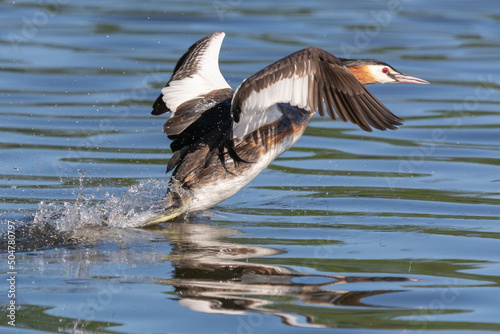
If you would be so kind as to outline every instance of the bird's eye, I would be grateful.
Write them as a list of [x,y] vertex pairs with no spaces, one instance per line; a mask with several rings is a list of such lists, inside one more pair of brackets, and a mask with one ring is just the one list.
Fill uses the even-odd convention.
[[382,68],[382,72],[385,74],[387,74],[389,71],[387,67],[383,67],[385,68]]

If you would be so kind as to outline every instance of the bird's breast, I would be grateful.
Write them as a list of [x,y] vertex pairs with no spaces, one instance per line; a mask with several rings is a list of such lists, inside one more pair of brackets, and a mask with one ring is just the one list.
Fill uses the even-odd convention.
[[225,158],[225,166],[219,165],[212,165],[199,173],[194,174],[190,181],[191,201],[188,207],[190,211],[202,210],[213,206],[234,195],[265,169],[280,155],[291,147],[302,136],[311,115],[287,108],[283,108],[283,116],[275,122],[260,128],[247,135],[234,148],[237,155],[246,162],[236,162],[226,153]]

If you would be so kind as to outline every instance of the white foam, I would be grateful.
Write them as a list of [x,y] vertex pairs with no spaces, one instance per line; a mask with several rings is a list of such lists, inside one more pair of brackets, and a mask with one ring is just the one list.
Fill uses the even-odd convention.
[[167,204],[165,198],[168,187],[167,181],[153,179],[149,179],[139,184],[131,186],[129,190],[122,196],[108,195],[104,201],[96,202],[93,195],[86,196],[82,186],[78,197],[75,202],[53,203],[40,202],[34,217],[33,224],[39,225],[48,224],[54,227],[57,231],[62,232],[89,227],[107,226],[120,228],[141,227],[146,220],[163,213]]

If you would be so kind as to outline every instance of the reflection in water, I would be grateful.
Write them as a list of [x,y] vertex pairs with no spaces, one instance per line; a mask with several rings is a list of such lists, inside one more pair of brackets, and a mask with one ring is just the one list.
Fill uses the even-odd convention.
[[278,306],[284,302],[288,305],[305,304],[316,306],[341,306],[378,307],[362,301],[366,297],[395,292],[399,290],[383,291],[351,291],[335,290],[332,286],[348,283],[375,281],[408,281],[412,279],[393,277],[353,277],[306,274],[283,267],[250,262],[249,259],[280,254],[277,249],[232,243],[227,238],[240,234],[237,230],[205,224],[175,223],[167,223],[162,230],[156,230],[157,233],[165,233],[173,248],[170,257],[172,264],[175,268],[173,278],[158,280],[158,283],[171,285],[175,287],[181,305],[197,312],[241,315],[248,311],[279,316],[284,323],[294,326],[319,327],[328,327],[324,324],[316,323],[312,315],[293,311],[283,312]]
[[[250,314],[273,315],[280,317],[285,324],[300,327],[350,327],[339,310],[346,307],[382,308],[364,301],[368,297],[396,292],[402,290],[359,290],[351,291],[339,289],[334,287],[350,288],[352,283],[383,281],[410,281],[415,279],[392,277],[368,277],[310,274],[279,266],[258,263],[258,258],[276,255],[284,252],[275,249],[231,242],[231,237],[241,234],[238,230],[215,226],[199,217],[189,222],[180,219],[149,229],[127,229],[115,227],[141,226],[142,222],[161,211],[165,185],[159,181],[148,180],[132,187],[121,197],[112,197],[101,203],[84,196],[83,174],[80,178],[80,192],[75,203],[46,204],[41,202],[35,215],[30,219],[17,224],[17,247],[21,250],[67,246],[95,245],[96,249],[89,252],[70,251],[63,253],[63,262],[74,264],[77,269],[69,267],[66,277],[76,270],[78,277],[89,277],[92,264],[110,260],[131,264],[137,262],[151,261],[157,263],[168,259],[175,270],[171,278],[152,278],[154,283],[173,286],[180,304],[196,312],[238,315]],[[103,254],[98,249],[100,244],[112,241],[117,244],[130,243],[137,249],[137,240],[149,240],[153,234],[157,242],[167,240],[171,247],[171,252],[167,255],[155,253],[139,254],[123,248]],[[46,265],[42,262],[38,269],[41,273]],[[87,323],[85,314],[80,314],[81,320]],[[144,203],[156,203],[154,207]]]
[[[243,233],[235,229],[215,226],[199,217],[188,221],[180,219],[149,229],[119,229],[103,225],[99,227],[94,224],[69,231],[58,231],[54,228],[47,230],[47,225],[28,224],[29,228],[21,230],[27,235],[19,239],[19,248],[30,249],[34,246],[49,249],[57,244],[68,248],[54,255],[55,262],[64,262],[64,276],[85,279],[92,275],[92,267],[101,262],[122,262],[132,266],[136,263],[169,261],[174,269],[170,278],[153,278],[152,283],[173,286],[180,305],[197,312],[236,315],[255,314],[279,316],[286,325],[301,327],[340,327],[335,316],[330,308],[334,306],[344,307],[381,308],[364,301],[366,297],[397,292],[402,290],[364,290],[348,291],[334,288],[339,285],[345,288],[349,283],[387,281],[414,281],[415,279],[400,277],[374,277],[309,274],[279,266],[258,263],[258,258],[276,255],[284,252],[272,248],[234,243],[230,238]],[[166,238],[171,247],[171,252],[167,255],[154,252],[140,253],[133,251],[144,240],[164,243]],[[52,267],[44,260],[49,257],[45,255],[38,264],[37,271],[43,273]],[[109,243],[120,245],[117,250],[108,249],[104,255],[98,248],[100,244]],[[119,282],[148,281],[150,277],[133,278],[124,273]],[[311,309],[324,309],[331,314],[327,320],[318,318]],[[88,326],[95,325],[86,317],[87,311],[76,322]],[[128,249],[127,244],[134,244],[135,248]]]
[[[19,252],[16,256],[23,265],[24,275],[33,276],[33,281],[39,282],[49,277],[63,277],[49,286],[57,295],[56,300],[76,299],[71,306],[61,309],[55,303],[43,301],[21,306],[20,312],[39,312],[39,318],[47,321],[47,331],[57,331],[59,323],[52,322],[54,313],[83,330],[122,325],[128,321],[122,315],[115,317],[114,306],[126,297],[121,295],[131,287],[135,293],[146,293],[149,297],[135,306],[142,307],[149,304],[164,305],[165,295],[174,295],[179,305],[196,312],[233,315],[248,325],[263,323],[265,317],[278,316],[285,325],[300,327],[322,327],[388,329],[446,328],[452,330],[461,328],[465,322],[427,321],[427,316],[455,314],[466,311],[460,308],[445,307],[432,313],[418,313],[418,309],[400,304],[411,291],[403,282],[417,281],[412,278],[378,275],[356,276],[326,275],[301,272],[314,266],[314,258],[294,259],[293,263],[304,263],[304,269],[295,270],[281,266],[259,263],[273,261],[269,257],[283,256],[283,251],[233,242],[244,238],[230,238],[243,233],[234,229],[215,226],[209,219],[197,216],[187,220],[180,219],[148,229],[125,229],[102,225],[92,225],[70,231],[48,231],[45,236],[49,243],[44,246],[38,235],[19,240],[21,248],[30,248],[24,242],[34,239],[46,250],[39,252]],[[53,239],[64,240],[58,249],[49,245]],[[109,266],[119,267],[124,264],[124,268],[109,274]],[[346,259],[330,259],[332,267]],[[28,292],[39,294],[38,284],[33,286]],[[274,261],[287,263],[286,258],[278,257]],[[22,322],[23,326],[31,328],[29,322]],[[65,239],[71,234],[71,244]],[[148,274],[153,267],[156,274]],[[98,322],[107,318],[112,322]],[[35,233],[39,233],[38,229],[29,229]],[[323,272],[336,272],[332,268]],[[389,272],[374,270],[368,272]],[[99,268],[104,268],[104,275]]]

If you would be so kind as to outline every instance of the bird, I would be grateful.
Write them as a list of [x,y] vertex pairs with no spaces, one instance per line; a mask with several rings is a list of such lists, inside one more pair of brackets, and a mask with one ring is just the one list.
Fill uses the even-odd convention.
[[307,47],[280,59],[249,77],[233,90],[221,74],[219,67],[219,55],[225,32],[216,32],[195,42],[178,61],[170,79],[153,105],[152,115],[170,114],[170,118],[165,122],[163,130],[171,141],[172,155],[167,166],[167,173],[173,171],[169,182],[164,212],[146,221],[144,225],[151,225],[172,219],[178,216],[210,208],[234,195],[266,168],[274,160],[293,145],[303,134],[311,117],[315,114],[354,123],[365,131],[395,129],[404,121],[394,114],[366,89],[366,84],[402,83],[426,84],[430,82],[400,72],[384,62],[372,59],[349,59],[337,57],[318,47]]

